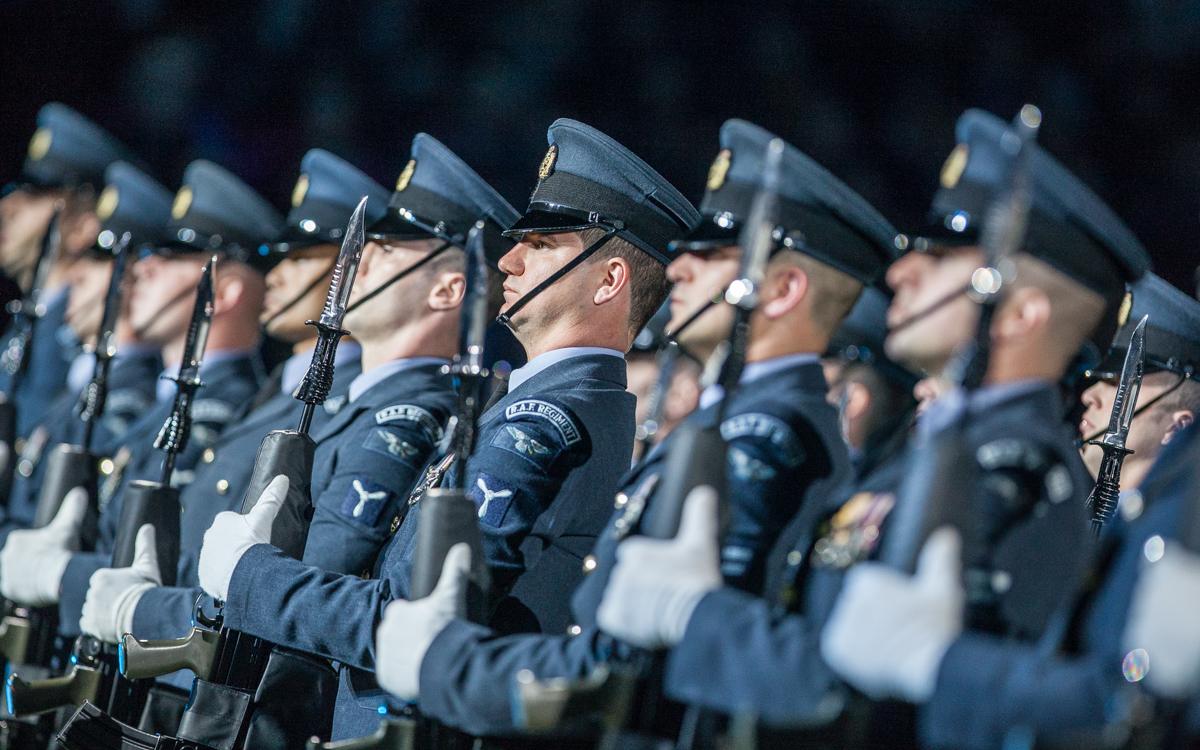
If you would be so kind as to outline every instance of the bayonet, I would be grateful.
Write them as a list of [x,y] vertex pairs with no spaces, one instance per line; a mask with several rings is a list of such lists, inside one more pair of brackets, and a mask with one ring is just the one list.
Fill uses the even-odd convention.
[[11,376],[9,397],[15,393],[17,380],[24,368],[28,348],[32,339],[36,323],[46,310],[40,299],[54,259],[58,256],[61,243],[61,209],[56,209],[43,236],[30,285],[24,297],[9,303],[7,309],[12,316],[13,322],[11,333],[4,352],[0,357],[0,368]]
[[326,400],[332,387],[337,346],[341,338],[348,333],[342,326],[347,309],[348,300],[357,272],[365,242],[365,209],[368,198],[364,195],[351,215],[334,268],[324,307],[319,320],[307,322],[318,329],[318,339],[307,373],[295,391],[295,397],[304,403],[298,431],[303,434],[308,433],[315,408]]
[[125,232],[113,247],[114,259],[112,273],[105,297],[103,312],[94,350],[95,359],[91,381],[83,393],[79,415],[85,426],[82,447],[90,451],[95,425],[103,415],[108,391],[108,376],[112,361],[117,352],[116,329],[121,307],[121,298],[131,236],[130,232]]
[[1111,520],[1117,508],[1120,490],[1120,474],[1125,456],[1132,453],[1125,445],[1134,414],[1144,372],[1145,330],[1149,315],[1142,318],[1132,332],[1114,399],[1108,428],[1100,439],[1088,442],[1102,449],[1103,456],[1095,485],[1088,498],[1093,532],[1098,536],[1104,524]]
[[181,363],[177,376],[169,379],[176,383],[177,388],[174,405],[171,414],[157,435],[154,447],[165,452],[161,482],[162,486],[170,486],[176,456],[186,448],[191,428],[191,407],[195,392],[203,386],[200,375],[213,312],[215,264],[218,258],[214,255],[204,266],[196,292],[195,302],[185,341]]

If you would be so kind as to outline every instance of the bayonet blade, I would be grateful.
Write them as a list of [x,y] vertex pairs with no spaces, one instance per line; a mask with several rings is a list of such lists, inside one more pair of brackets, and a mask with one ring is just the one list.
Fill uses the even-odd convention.
[[754,198],[747,220],[738,239],[742,250],[739,277],[728,288],[725,295],[726,302],[747,311],[753,310],[757,304],[759,292],[771,252],[777,240],[775,235],[777,219],[778,189],[785,145],[782,139],[777,138],[770,140],[765,154],[762,183]]
[[483,350],[488,322],[488,272],[484,240],[484,230],[485,224],[482,220],[476,222],[470,230],[465,244],[466,254],[466,298],[464,302],[465,316],[463,320],[462,338],[460,351],[465,360],[464,364],[477,370],[483,367]]
[[116,354],[116,327],[121,308],[122,286],[127,264],[128,250],[132,237],[130,232],[124,232],[113,247],[114,260],[112,273],[105,297],[103,312],[96,343],[96,357],[110,359]]
[[320,319],[322,325],[335,329],[341,329],[351,291],[360,261],[365,241],[365,209],[368,198],[363,196],[351,216],[347,225],[338,257],[335,264],[325,304]]
[[199,370],[202,364],[210,328],[213,309],[215,266],[218,258],[214,254],[204,266],[197,288],[193,311],[185,343],[182,362],[180,366],[179,379],[198,383]]
[[1109,423],[1103,442],[1124,447],[1136,408],[1136,404],[1144,371],[1145,330],[1149,315],[1145,315],[1139,322],[1132,333],[1126,353]]

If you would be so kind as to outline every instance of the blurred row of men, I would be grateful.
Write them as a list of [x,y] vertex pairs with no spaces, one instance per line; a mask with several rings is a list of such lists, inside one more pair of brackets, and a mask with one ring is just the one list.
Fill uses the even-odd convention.
[[[0,511],[0,590],[9,612],[54,611],[56,650],[44,673],[67,672],[74,640],[180,640],[219,612],[222,627],[274,645],[266,675],[248,687],[182,669],[148,680],[136,728],[203,747],[302,748],[306,741],[367,737],[383,723],[420,716],[419,747],[1191,747],[1200,736],[1200,437],[1200,303],[1153,274],[1149,254],[1129,228],[1079,178],[1003,120],[975,109],[961,116],[924,226],[900,233],[860,195],[797,148],[752,123],[731,119],[715,135],[706,185],[677,188],[613,137],[569,118],[549,125],[547,153],[530,164],[531,197],[521,213],[433,135],[417,134],[392,191],[321,148],[304,154],[286,217],[224,166],[195,160],[171,193],[116,138],[65,105],[41,110],[22,172],[0,200],[0,260],[14,305],[37,320],[25,354],[0,362],[0,391],[16,411],[15,432],[0,452],[13,477]],[[329,397],[315,413],[310,525],[302,555],[270,543],[287,484],[275,481],[242,513],[260,441],[298,421],[297,389],[310,367],[322,312],[349,221],[365,195],[366,233]],[[134,564],[112,566],[123,506],[135,481],[164,479],[156,437],[170,418],[201,269],[216,259],[212,314],[187,447],[164,478],[180,490],[179,560],[160,560],[153,525],[138,530]],[[477,221],[490,272],[488,366],[495,371],[470,456],[444,450],[461,405],[451,371],[469,294],[466,241]],[[474,505],[481,544],[451,548],[432,594],[413,595],[425,494],[437,487],[463,486]],[[56,479],[48,457],[59,444],[84,445],[98,460],[97,486],[70,492],[52,518],[39,518],[39,497]],[[1089,500],[1105,471],[1118,394],[1131,398],[1115,512],[1093,536]],[[120,300],[105,411],[92,425],[79,417],[95,365],[104,301]],[[730,303],[747,268],[755,208],[770,204],[768,249],[751,312]],[[995,270],[997,204],[1014,193],[1027,200],[1017,244]],[[687,440],[707,430],[721,436],[720,482],[691,482],[711,469]],[[1121,371],[1144,319],[1144,375],[1132,392]],[[5,724],[39,726],[9,746],[46,747],[46,719],[6,715]],[[915,534],[933,499],[957,509]],[[491,582],[481,607],[467,601],[480,568]],[[1002,279],[999,294],[980,293],[989,272]]]

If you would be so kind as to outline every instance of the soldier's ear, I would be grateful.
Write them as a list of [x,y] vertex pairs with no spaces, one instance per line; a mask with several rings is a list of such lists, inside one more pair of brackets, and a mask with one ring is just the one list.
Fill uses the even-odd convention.
[[1178,433],[1183,431],[1193,423],[1194,419],[1194,413],[1190,410],[1185,409],[1176,411],[1171,414],[1171,421],[1162,439],[1162,444],[1165,445],[1171,441]]
[[457,271],[447,271],[436,276],[429,293],[428,302],[430,308],[436,311],[445,311],[457,308],[461,305],[465,297],[466,289],[466,282],[464,273]]
[[763,286],[763,300],[760,306],[761,314],[770,320],[781,318],[800,306],[809,295],[811,287],[809,275],[800,267],[789,262],[769,268]]
[[603,270],[604,274],[601,279],[601,286],[594,291],[593,303],[598,306],[602,305],[618,297],[622,290],[630,286],[631,280],[631,270],[629,262],[620,256],[614,256],[603,260],[598,264]]
[[1013,290],[1003,302],[994,319],[991,333],[993,340],[999,342],[1012,341],[1029,342],[1032,335],[1049,328],[1052,312],[1051,300],[1044,291],[1036,287],[1022,287]]

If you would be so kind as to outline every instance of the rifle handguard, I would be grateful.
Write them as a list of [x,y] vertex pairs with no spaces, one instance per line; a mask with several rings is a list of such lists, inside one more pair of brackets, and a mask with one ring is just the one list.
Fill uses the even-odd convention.
[[0,504],[7,506],[8,501],[11,491],[15,468],[18,461],[18,454],[16,446],[17,433],[16,428],[16,412],[14,404],[0,394],[0,442],[7,446],[7,454],[0,462]]
[[129,634],[124,635],[119,647],[118,658],[119,671],[127,678],[133,680],[158,677],[183,669],[191,670],[199,679],[209,679],[213,667],[216,660],[220,633],[216,631],[194,627],[190,634],[182,639],[141,641]]
[[0,654],[10,663],[18,664],[25,663],[32,632],[32,625],[30,621],[24,618],[10,615],[4,617],[0,624]]
[[[698,428],[685,424],[677,428],[672,438],[673,444],[666,460],[661,482],[655,491],[655,500],[647,509],[641,524],[641,534],[652,538],[671,539],[677,534],[685,499],[692,489],[704,485],[712,486],[722,499],[727,495],[726,476],[728,445],[722,437],[718,426]],[[723,502],[719,505],[722,514],[726,513],[727,504]]]
[[587,677],[576,680],[561,678],[538,681],[530,670],[522,670],[516,675],[515,694],[516,698],[515,713],[522,730],[532,733],[559,732],[572,727],[594,726],[617,727],[623,725],[637,682],[636,670],[601,664]]
[[39,714],[66,706],[81,704],[85,701],[95,699],[100,687],[102,676],[100,670],[76,663],[69,673],[61,677],[29,682],[23,681],[17,673],[11,674],[6,683],[6,700],[9,713],[14,716],[26,716]]
[[136,534],[144,524],[151,524],[155,532],[155,548],[162,585],[173,586],[175,582],[179,555],[181,507],[178,488],[166,487],[157,482],[135,480],[126,488],[112,556],[112,568],[132,567],[135,555]]
[[363,737],[322,743],[318,738],[311,738],[306,745],[306,750],[414,750],[416,746],[416,721],[404,718],[387,718],[382,721],[375,732]]
[[270,543],[292,558],[300,559],[303,555],[313,511],[310,493],[315,444],[311,437],[293,430],[277,430],[268,434],[260,444],[251,478],[244,496],[241,513],[249,513],[269,483],[279,474],[287,475],[290,481],[288,493],[272,525]]
[[474,622],[486,622],[490,576],[484,555],[476,505],[460,490],[438,487],[427,490],[421,500],[421,518],[415,542],[416,549],[409,592],[412,599],[424,598],[432,593],[441,575],[446,554],[455,543],[466,542],[472,551],[467,593],[467,618]]
[[98,514],[96,510],[97,467],[98,463],[95,456],[78,445],[58,444],[47,457],[45,478],[38,496],[33,527],[42,528],[54,519],[69,491],[82,485],[87,491],[90,500],[83,539],[95,539],[94,531]]

